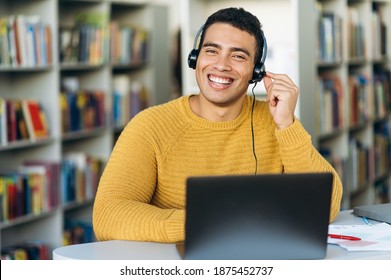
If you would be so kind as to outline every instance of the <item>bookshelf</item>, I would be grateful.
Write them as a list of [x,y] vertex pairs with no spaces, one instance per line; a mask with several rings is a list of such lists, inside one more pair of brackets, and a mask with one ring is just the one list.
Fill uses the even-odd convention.
[[[18,0],[0,1],[0,19],[8,20],[10,16],[20,17],[25,19],[34,18],[49,27],[50,41],[46,45],[34,48],[28,47],[26,51],[33,53],[34,62],[25,64],[11,61],[4,51],[4,41],[1,36],[0,85],[0,105],[7,100],[35,100],[40,104],[46,117],[49,134],[44,137],[9,140],[7,119],[1,114],[3,122],[0,122],[2,131],[0,145],[0,179],[14,171],[30,161],[30,165],[40,163],[41,168],[31,168],[22,180],[26,186],[35,186],[29,178],[33,175],[43,180],[47,180],[49,170],[58,172],[57,176],[50,177],[55,182],[49,187],[48,181],[35,188],[31,187],[28,198],[24,198],[29,204],[10,219],[8,215],[11,208],[2,208],[1,235],[1,249],[27,241],[35,241],[44,242],[50,249],[74,242],[91,242],[91,218],[94,195],[101,171],[124,124],[114,126],[113,98],[115,77],[119,75],[126,77],[137,98],[136,90],[141,91],[148,97],[143,104],[135,107],[139,110],[169,100],[171,95],[171,73],[169,53],[170,44],[167,24],[168,16],[167,5],[152,3],[155,1],[125,0],[85,1],[67,0],[42,0],[38,1]],[[110,28],[112,22],[138,30],[140,34],[134,41],[134,45],[127,45],[124,54],[132,57],[126,60],[116,60],[110,51],[119,46],[118,42],[111,41]],[[50,53],[43,62],[42,53],[34,52],[44,46]],[[52,169],[42,169],[43,163],[52,163]],[[80,236],[80,226],[88,236]],[[53,202],[47,202],[50,195],[56,198]],[[34,208],[30,205],[38,205],[34,211],[27,209]],[[36,195],[33,189],[42,190]]]
[[301,120],[311,134],[314,144],[335,167],[339,172],[344,185],[343,209],[351,208],[357,205],[390,202],[390,174],[390,115],[391,109],[389,100],[391,95],[390,83],[391,55],[391,1],[368,1],[332,0],[330,1],[309,1],[305,3],[298,1],[299,58],[300,83],[301,91],[301,107],[306,109],[301,111]]

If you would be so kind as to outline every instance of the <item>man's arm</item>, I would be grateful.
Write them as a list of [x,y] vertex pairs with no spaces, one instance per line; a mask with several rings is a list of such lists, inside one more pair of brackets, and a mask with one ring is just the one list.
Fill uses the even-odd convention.
[[336,171],[319,153],[312,144],[310,136],[299,121],[295,118],[294,113],[299,93],[299,89],[287,75],[268,72],[264,78],[264,83],[267,93],[267,98],[269,102],[269,110],[277,127],[276,136],[280,146],[281,157],[284,168],[284,172],[290,173],[297,172],[332,172],[334,176],[332,192],[331,208],[330,213],[330,221],[333,221],[337,216],[340,210],[340,206],[343,190],[341,181]]
[[146,241],[167,242],[176,242],[184,239],[184,226],[185,214],[184,210],[172,209],[162,209],[150,204],[155,191],[157,176],[157,171],[155,151],[145,136],[147,132],[136,123],[131,123],[125,129],[117,141],[107,165],[102,175],[95,200],[93,214],[93,224],[96,237],[100,240],[108,240],[113,239]]
[[332,190],[330,217],[330,222],[334,220],[339,213],[343,190],[341,181],[335,169],[323,157],[315,148],[312,144],[311,137],[304,128],[299,120],[296,118],[291,126],[282,130],[276,130],[276,137],[279,144],[281,157],[284,168],[284,172],[289,173],[321,172],[332,172],[334,176]]

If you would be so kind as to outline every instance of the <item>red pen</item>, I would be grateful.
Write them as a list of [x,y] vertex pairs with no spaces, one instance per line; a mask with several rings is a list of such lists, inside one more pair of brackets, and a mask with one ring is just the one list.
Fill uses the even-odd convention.
[[329,234],[327,235],[331,238],[338,239],[342,239],[354,241],[358,241],[362,239],[357,237],[351,236],[342,235],[334,234]]

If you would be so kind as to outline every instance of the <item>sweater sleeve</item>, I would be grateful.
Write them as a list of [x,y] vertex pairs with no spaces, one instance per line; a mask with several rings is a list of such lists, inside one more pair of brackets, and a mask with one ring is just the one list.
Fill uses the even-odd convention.
[[276,130],[275,134],[280,148],[280,155],[284,168],[284,172],[290,173],[309,172],[332,172],[334,176],[332,190],[330,217],[330,222],[334,221],[340,210],[340,206],[342,195],[342,184],[338,174],[330,164],[315,148],[312,144],[310,135],[308,133],[304,128],[299,120],[295,119],[294,123],[288,128],[281,130]]
[[155,206],[150,203],[154,194],[156,185],[156,160],[155,151],[146,136],[148,128],[144,127],[141,121],[131,121],[125,128],[117,141],[100,180],[94,204],[93,215],[93,225],[95,234],[98,240],[109,240],[113,239],[164,242],[175,242],[184,240],[184,229],[185,211],[178,209],[163,209]]

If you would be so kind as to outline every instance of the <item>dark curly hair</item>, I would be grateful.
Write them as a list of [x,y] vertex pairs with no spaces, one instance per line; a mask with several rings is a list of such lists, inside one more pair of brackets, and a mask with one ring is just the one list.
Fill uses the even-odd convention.
[[264,41],[262,33],[262,26],[260,22],[257,17],[241,8],[229,7],[231,8],[227,8],[219,10],[208,17],[203,27],[203,30],[200,39],[200,46],[202,46],[204,39],[204,35],[206,31],[212,24],[217,23],[225,23],[246,32],[255,37],[257,44],[256,51],[256,55],[254,59],[254,64],[260,61],[262,56]]

